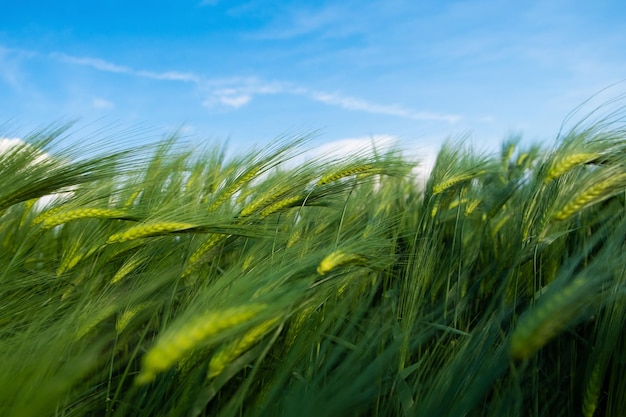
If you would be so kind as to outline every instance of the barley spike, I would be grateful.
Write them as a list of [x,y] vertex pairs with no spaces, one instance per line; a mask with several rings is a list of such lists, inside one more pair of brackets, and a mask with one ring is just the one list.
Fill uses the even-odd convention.
[[79,208],[51,215],[44,218],[42,222],[44,229],[49,229],[73,220],[89,218],[128,218],[128,212],[122,210],[116,209],[86,208]]
[[165,234],[173,232],[179,232],[195,228],[197,225],[188,223],[176,222],[156,222],[152,223],[147,223],[134,226],[122,232],[111,235],[107,241],[107,243],[118,243],[146,237]]
[[212,357],[209,363],[208,374],[207,378],[213,378],[220,374],[229,364],[247,350],[269,332],[278,321],[278,319],[270,319],[251,329],[240,338],[226,345],[219,348]]
[[136,384],[145,384],[150,382],[160,373],[168,369],[175,364],[188,353],[192,351],[208,339],[217,335],[222,332],[247,321],[255,316],[267,307],[262,304],[255,304],[230,308],[220,311],[215,311],[204,314],[191,320],[178,329],[171,331],[159,338],[155,344],[144,356],[142,360],[142,370],[135,380]]
[[607,193],[610,189],[626,180],[626,173],[622,173],[622,174],[611,177],[595,184],[582,191],[575,196],[562,208],[553,215],[553,220],[562,221],[567,219],[588,205],[601,200]]
[[318,181],[317,185],[324,185],[342,178],[356,174],[362,173],[370,170],[373,168],[371,165],[367,164],[365,165],[347,168],[334,172],[325,175]]
[[355,263],[362,262],[366,259],[360,255],[352,254],[347,254],[340,250],[333,252],[324,258],[318,267],[317,271],[319,275],[324,275],[337,267],[345,265],[351,263]]
[[575,314],[580,295],[584,290],[586,282],[585,278],[577,278],[568,285],[557,292],[551,292],[543,295],[540,304],[526,312],[521,318],[510,339],[509,353],[512,358],[521,360],[527,359],[566,327]]
[[576,166],[582,164],[590,162],[599,157],[599,153],[577,153],[568,155],[556,161],[549,170],[544,182],[547,183],[561,176]]

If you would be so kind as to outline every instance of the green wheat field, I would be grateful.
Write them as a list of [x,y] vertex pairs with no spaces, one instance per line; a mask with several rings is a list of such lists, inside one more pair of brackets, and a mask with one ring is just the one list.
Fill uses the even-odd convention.
[[43,128],[0,155],[0,416],[623,416],[626,405],[626,127],[623,111],[590,125],[579,123],[551,146],[527,145],[508,139],[497,153],[484,154],[453,140],[443,146],[427,179],[416,174],[419,163],[406,158],[402,150],[369,151],[332,160],[301,158],[309,143],[307,137],[284,138],[263,149],[229,157],[225,145],[192,150],[173,137],[150,146],[100,151],[89,145],[67,146],[68,127]]

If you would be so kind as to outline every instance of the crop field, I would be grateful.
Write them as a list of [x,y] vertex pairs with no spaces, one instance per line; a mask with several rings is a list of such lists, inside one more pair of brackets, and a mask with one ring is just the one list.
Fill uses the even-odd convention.
[[427,179],[416,178],[415,164],[399,150],[372,151],[331,160],[302,159],[298,156],[307,146],[307,137],[282,139],[265,148],[230,157],[223,146],[191,150],[168,138],[156,145],[99,152],[87,146],[63,146],[66,127],[39,130],[0,155],[0,416],[453,416],[622,416],[626,405],[626,130],[620,118],[574,127],[550,147],[505,141],[497,153],[481,154],[453,140],[442,147]]

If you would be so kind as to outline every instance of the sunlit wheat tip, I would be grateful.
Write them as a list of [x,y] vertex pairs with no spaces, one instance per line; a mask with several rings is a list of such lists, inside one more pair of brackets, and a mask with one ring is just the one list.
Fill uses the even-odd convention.
[[363,256],[355,254],[347,254],[340,250],[338,250],[325,257],[320,264],[317,269],[318,275],[323,275],[338,267],[348,264],[353,263],[362,263],[365,259]]

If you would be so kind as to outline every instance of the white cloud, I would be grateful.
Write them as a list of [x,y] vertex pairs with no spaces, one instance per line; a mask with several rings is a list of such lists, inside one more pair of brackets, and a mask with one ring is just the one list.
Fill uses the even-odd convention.
[[119,73],[132,74],[136,72],[132,68],[115,64],[99,58],[83,57],[77,57],[55,52],[51,54],[51,57],[67,63],[91,67],[98,70],[106,72]]
[[421,111],[417,111],[395,104],[381,104],[337,93],[331,93],[320,91],[311,91],[306,88],[289,83],[274,81],[266,81],[253,77],[241,78],[235,77],[226,79],[220,78],[215,79],[205,78],[192,72],[168,71],[159,72],[144,70],[137,70],[130,67],[113,63],[99,58],[83,57],[76,57],[61,53],[52,53],[53,58],[70,64],[87,66],[100,71],[129,75],[157,80],[166,81],[188,82],[207,92],[208,97],[202,102],[203,106],[210,109],[220,105],[235,109],[249,104],[256,95],[299,95],[318,102],[348,110],[358,111],[424,121],[436,121],[454,124],[463,118],[459,115]]
[[223,96],[220,98],[220,102],[230,107],[234,108],[238,108],[243,106],[251,101],[251,96],[247,95],[235,95],[233,96]]
[[100,71],[113,73],[126,74],[146,78],[158,80],[178,81],[198,83],[202,80],[198,75],[188,72],[169,71],[157,72],[142,70],[136,70],[130,67],[113,63],[99,58],[85,57],[78,57],[56,52],[51,54],[52,58],[59,60],[63,62],[76,65],[87,66]]
[[287,10],[280,10],[277,17],[269,27],[260,31],[250,35],[251,38],[261,40],[283,40],[306,35],[317,32],[322,34],[337,33],[341,27],[347,27],[346,16],[352,14],[350,8],[342,4],[333,4],[327,6],[312,8],[304,8],[300,6],[293,8],[287,7]]
[[24,144],[24,143],[21,139],[17,138],[6,138],[0,137],[0,154],[4,153],[8,150],[16,146],[19,146]]
[[[19,147],[23,149],[30,148],[31,146],[19,138],[10,138],[0,137],[0,155],[6,153],[12,149],[12,148]],[[50,158],[49,154],[35,150],[34,155],[38,155],[30,163],[37,163]]]
[[105,110],[112,109],[115,107],[114,103],[108,100],[101,98],[94,98],[92,102],[92,104],[93,108],[101,110]]
[[444,121],[448,123],[456,123],[461,119],[461,115],[449,114],[443,114],[428,112],[417,112],[398,105],[383,105],[370,102],[352,97],[322,92],[313,92],[309,95],[314,100],[346,109],[351,110],[358,110],[376,114],[383,114],[419,120]]
[[141,77],[153,79],[157,80],[176,81],[190,82],[195,83],[199,83],[202,81],[201,77],[193,73],[189,72],[167,71],[163,72],[141,71],[132,71],[133,74]]
[[372,153],[375,151],[386,151],[393,147],[397,142],[397,137],[390,135],[375,135],[369,136],[340,139],[320,146],[309,151],[306,155],[307,158],[340,159],[346,155],[365,154]]
[[0,81],[3,81],[17,91],[23,91],[27,80],[21,64],[24,59],[31,59],[37,56],[37,53],[27,50],[22,49],[8,48],[0,45]]

